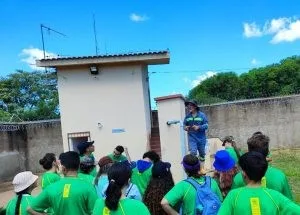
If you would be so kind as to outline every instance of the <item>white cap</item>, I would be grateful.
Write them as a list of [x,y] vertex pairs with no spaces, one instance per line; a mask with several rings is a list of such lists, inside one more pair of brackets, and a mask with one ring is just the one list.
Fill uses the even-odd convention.
[[17,193],[24,190],[34,183],[38,178],[38,176],[33,174],[31,171],[26,171],[24,172],[18,173],[14,178],[12,183],[14,187],[14,191]]

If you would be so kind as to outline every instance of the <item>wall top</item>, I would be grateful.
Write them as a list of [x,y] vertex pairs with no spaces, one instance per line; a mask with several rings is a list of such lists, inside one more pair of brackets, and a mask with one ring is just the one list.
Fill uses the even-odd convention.
[[154,98],[155,101],[158,102],[166,100],[175,99],[179,98],[180,99],[185,100],[184,96],[181,94],[174,94],[176,95],[171,95],[159,97]]

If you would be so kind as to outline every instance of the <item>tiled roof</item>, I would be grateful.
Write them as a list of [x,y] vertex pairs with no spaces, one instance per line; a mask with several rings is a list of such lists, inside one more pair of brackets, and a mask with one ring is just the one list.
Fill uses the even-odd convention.
[[158,51],[140,52],[130,52],[122,54],[113,54],[101,55],[89,56],[71,57],[61,57],[53,58],[41,59],[40,62],[52,61],[57,60],[68,60],[91,59],[101,59],[106,58],[123,57],[132,57],[139,56],[152,55],[167,54],[170,52],[167,50],[163,50],[165,51]]

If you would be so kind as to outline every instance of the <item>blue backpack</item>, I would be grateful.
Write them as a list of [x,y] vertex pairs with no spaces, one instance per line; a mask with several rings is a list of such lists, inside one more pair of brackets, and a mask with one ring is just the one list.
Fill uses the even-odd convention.
[[195,201],[195,215],[216,215],[221,205],[221,202],[218,196],[212,191],[211,186],[211,178],[207,176],[205,176],[205,181],[203,184],[199,184],[195,179],[191,178],[186,179],[185,181],[191,184],[196,190],[197,195]]

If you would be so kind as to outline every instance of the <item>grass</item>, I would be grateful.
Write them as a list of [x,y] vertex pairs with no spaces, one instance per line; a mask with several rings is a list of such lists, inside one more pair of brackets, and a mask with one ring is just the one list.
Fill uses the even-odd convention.
[[285,173],[287,177],[293,193],[295,201],[299,202],[300,204],[300,148],[296,148],[298,149],[283,149],[271,151],[272,162],[270,163],[275,167],[276,167],[280,169]]

